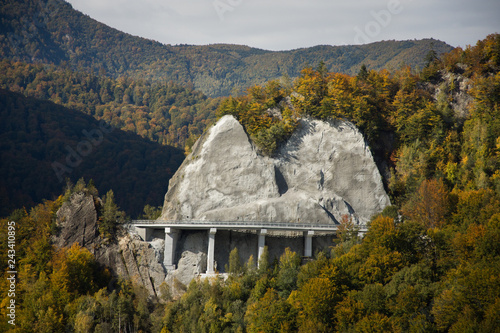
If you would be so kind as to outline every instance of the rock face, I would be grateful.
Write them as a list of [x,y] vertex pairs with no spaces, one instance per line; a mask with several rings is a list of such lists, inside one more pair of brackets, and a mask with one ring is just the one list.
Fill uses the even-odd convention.
[[474,102],[470,92],[473,86],[472,80],[463,76],[463,75],[442,71],[441,74],[441,82],[437,85],[431,85],[431,91],[433,90],[435,100],[441,100],[439,98],[448,100],[449,105],[453,110],[454,114],[457,118],[464,119],[469,115],[470,105]]
[[171,288],[171,290],[174,296],[179,296],[179,290],[176,290],[176,280],[186,286],[190,283],[193,278],[201,274],[206,272],[207,267],[207,257],[206,253],[208,244],[206,233],[193,231],[192,232],[184,232],[178,242],[180,255],[176,270],[169,272],[166,281]]
[[160,219],[173,220],[254,221],[293,222],[331,224],[338,223],[343,215],[349,215],[359,224],[365,224],[371,216],[383,210],[390,202],[382,183],[381,177],[368,146],[359,130],[351,123],[344,121],[329,123],[317,120],[301,119],[298,129],[273,158],[261,156],[238,121],[233,116],[224,116],[198,140],[191,153],[171,180]]
[[115,276],[129,279],[144,286],[151,296],[160,294],[160,286],[165,280],[165,270],[162,264],[164,240],[160,239],[154,239],[150,242],[143,242],[139,236],[123,232],[118,237],[117,241],[111,242],[103,240],[98,231],[98,208],[101,203],[100,199],[84,193],[75,193],[70,197],[69,201],[64,203],[57,213],[57,221],[59,232],[57,236],[53,238],[53,244],[60,248],[69,247],[76,243],[86,248],[93,254],[99,263],[109,268]]
[[58,236],[53,239],[55,245],[60,248],[63,247],[68,247],[75,243],[79,243],[79,245],[84,247],[92,244],[96,242],[98,237],[97,217],[98,215],[95,201],[93,196],[82,193],[76,193],[71,196],[68,202],[64,203],[62,207],[58,210],[57,215],[58,226],[60,229]]

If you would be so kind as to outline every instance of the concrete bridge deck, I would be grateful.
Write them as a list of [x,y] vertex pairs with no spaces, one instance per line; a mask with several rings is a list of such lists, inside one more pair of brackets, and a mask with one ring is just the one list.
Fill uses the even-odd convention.
[[[182,230],[208,230],[207,274],[214,274],[214,263],[215,235],[218,230],[238,230],[242,231],[255,230],[258,235],[257,253],[259,259],[264,250],[267,235],[268,231],[288,231],[303,232],[304,240],[304,257],[312,257],[312,243],[315,233],[323,233],[321,232],[333,233],[337,232],[339,225],[335,224],[320,224],[281,222],[247,221],[215,221],[193,220],[131,220],[128,224],[134,227],[143,240],[148,241],[151,237],[154,230],[165,229],[165,238],[164,265],[167,270],[175,269],[176,265],[175,259],[176,246],[179,234]],[[365,226],[357,228],[360,233],[366,233],[367,229]]]
[[[201,230],[214,228],[226,230],[258,230],[262,229],[288,231],[312,231],[337,232],[339,225],[337,224],[318,224],[304,223],[282,222],[241,221],[215,221],[193,220],[133,220],[129,222],[134,226],[140,228],[147,228],[160,229],[165,228],[188,229],[196,229]],[[359,232],[364,233],[367,231],[367,227],[359,227]]]

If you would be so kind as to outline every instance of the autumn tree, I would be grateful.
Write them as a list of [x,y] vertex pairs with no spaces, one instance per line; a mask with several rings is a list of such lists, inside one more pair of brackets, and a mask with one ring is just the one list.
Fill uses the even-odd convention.
[[276,290],[272,289],[268,289],[264,296],[256,302],[250,305],[247,310],[245,317],[245,321],[248,323],[247,328],[248,332],[282,332],[293,331],[295,324],[295,316],[290,304],[285,299],[281,298]]
[[445,219],[449,211],[449,199],[448,191],[442,180],[438,179],[430,179],[422,182],[417,191],[407,204],[402,209],[403,214],[413,220],[420,223],[428,228],[442,227],[445,223]]
[[243,267],[241,263],[241,259],[237,247],[236,247],[230,252],[229,257],[229,264],[226,268],[227,272],[233,275],[237,275],[242,273],[243,271]]

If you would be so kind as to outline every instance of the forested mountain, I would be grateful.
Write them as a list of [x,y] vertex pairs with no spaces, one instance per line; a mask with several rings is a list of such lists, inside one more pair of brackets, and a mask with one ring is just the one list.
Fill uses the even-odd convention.
[[[0,331],[27,332],[263,332],[498,332],[500,313],[500,34],[493,34],[463,51],[434,40],[382,42],[359,46],[320,46],[277,53],[239,45],[171,46],[125,34],[89,18],[61,0],[0,0],[0,135],[0,215],[12,214],[1,222],[0,261],[15,260],[17,273],[15,287],[15,328],[5,320],[0,321]],[[298,117],[350,120],[360,128],[378,159],[393,206],[371,219],[366,236],[361,237],[347,216],[341,221],[336,247],[316,254],[315,259],[303,265],[300,256],[287,249],[280,258],[269,258],[265,250],[258,267],[254,259],[241,263],[236,247],[229,256],[228,279],[194,281],[187,287],[177,280],[174,287],[186,293],[177,299],[165,292],[162,299],[148,298],[138,281],[113,281],[108,271],[97,264],[92,252],[77,245],[57,250],[50,241],[57,232],[55,214],[74,189],[93,194],[94,199],[112,189],[120,207],[133,217],[141,213],[145,204],[161,205],[169,180],[184,158],[184,149],[218,116],[233,114],[242,124],[262,153],[270,155],[295,131]],[[102,201],[98,219],[113,226],[124,219],[109,194]],[[2,269],[0,281],[0,313],[5,319],[11,303],[9,274]],[[215,99],[211,97],[233,94],[233,98]],[[78,186],[66,186],[66,177]],[[81,178],[91,182],[86,188]]]
[[1,0],[0,13],[0,57],[17,61],[59,64],[66,63],[74,69],[103,74],[113,77],[126,76],[157,81],[174,81],[178,83],[190,83],[209,96],[221,96],[243,91],[250,86],[283,76],[297,77],[306,65],[314,65],[323,60],[328,70],[353,75],[364,62],[370,69],[379,70],[383,68],[396,69],[405,64],[415,68],[424,66],[424,57],[431,48],[439,54],[450,51],[452,47],[438,40],[389,41],[357,46],[319,46],[289,51],[275,52],[243,46],[222,44],[202,46],[181,45],[177,46],[166,45],[126,34],[104,25],[73,9],[71,5],[61,0]]
[[[493,34],[466,50],[458,49],[432,61],[417,75],[407,67],[395,72],[362,70],[355,76],[329,72],[322,66],[304,69],[292,87],[276,82],[254,87],[245,95],[224,100],[217,112],[236,116],[264,152],[269,153],[294,130],[294,116],[305,116],[323,119],[346,118],[357,124],[370,142],[378,142],[383,132],[392,134],[393,140],[385,158],[392,172],[387,183],[393,205],[372,218],[365,236],[359,237],[357,229],[347,217],[342,219],[336,247],[316,254],[316,258],[303,265],[300,256],[287,248],[279,258],[270,258],[266,250],[257,265],[253,258],[246,263],[241,262],[236,247],[229,253],[228,279],[194,280],[188,287],[176,280],[175,287],[186,292],[176,300],[166,292],[161,299],[148,299],[139,284],[123,281],[111,286],[106,270],[100,269],[89,251],[76,245],[68,249],[55,249],[51,244],[55,213],[67,197],[46,201],[30,210],[18,210],[1,222],[5,231],[15,222],[17,261],[16,331],[37,332],[114,332],[128,326],[128,331],[167,332],[498,332],[500,310],[500,34]],[[9,131],[8,137],[21,143],[33,137],[40,143],[47,138],[36,133],[64,132],[71,123],[47,132],[43,116],[51,114],[47,108],[63,109],[51,103],[28,100],[32,103],[42,103],[44,112],[32,117],[23,112],[24,96],[2,92],[2,100],[24,116],[17,120],[22,132]],[[5,263],[8,259],[8,233],[0,233],[0,256]],[[470,97],[463,112],[457,112],[456,99],[464,94]],[[6,296],[9,289],[6,271],[2,271],[1,294]],[[91,118],[77,113],[91,123],[77,130],[100,128]],[[2,315],[7,313],[8,296],[0,305]],[[48,154],[42,144],[33,159]],[[82,137],[68,135],[71,148]],[[0,328],[6,331],[12,328],[5,319]],[[50,160],[65,162],[60,157],[49,155]],[[104,136],[112,141],[116,130]],[[135,148],[126,155],[138,154]]]
[[157,206],[161,205],[170,179],[184,159],[184,151],[173,147],[162,145],[140,137],[135,134],[115,129],[103,121],[99,121],[78,111],[72,110],[50,102],[26,97],[18,93],[0,90],[0,187],[1,217],[9,214],[13,209],[32,206],[43,199],[55,198],[66,187],[66,177],[74,183],[81,177],[87,180],[93,179],[96,188],[102,193],[106,193],[110,189],[114,190],[117,202],[129,214],[135,217],[142,213],[144,206],[148,204]]
[[214,120],[219,100],[208,98],[202,93],[172,82],[152,84],[144,80],[138,80],[122,77],[116,80],[103,76],[97,76],[91,73],[72,71],[68,66],[61,66],[13,62],[5,59],[0,61],[0,87],[12,91],[22,93],[27,96],[48,100],[72,109],[80,111],[92,116],[98,120],[103,120],[115,127],[124,130],[134,132],[143,137],[162,144],[170,145],[184,149],[186,145],[191,145],[209,123]]

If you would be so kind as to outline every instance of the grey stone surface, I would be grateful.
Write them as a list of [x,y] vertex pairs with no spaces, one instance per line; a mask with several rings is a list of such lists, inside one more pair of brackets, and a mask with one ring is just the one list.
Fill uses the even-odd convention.
[[435,85],[430,84],[432,89],[434,89],[434,97],[437,101],[442,93],[448,101],[450,106],[453,110],[455,116],[464,120],[470,114],[470,107],[473,102],[473,98],[470,92],[473,86],[472,80],[462,75],[449,72],[441,71],[441,81],[439,84]]
[[[137,235],[125,235],[120,237],[116,255],[121,255],[123,259],[123,263],[126,269],[126,275],[123,275],[144,286],[150,295],[159,295],[160,286],[165,280],[166,274],[160,260],[158,262],[158,250],[154,248],[147,242],[142,241]],[[113,249],[113,246],[108,249]]]
[[337,223],[345,213],[350,216],[359,224],[365,224],[371,217],[391,203],[382,185],[381,177],[368,147],[362,135],[354,125],[343,120],[332,123],[301,118],[298,129],[273,158],[261,156],[249,139],[243,128],[233,116],[224,116],[198,140],[190,154],[171,180],[160,219],[176,220],[267,221],[313,223]]
[[56,214],[57,218],[57,225],[60,231],[57,236],[53,238],[53,243],[58,247],[69,247],[73,244],[78,242],[80,246],[86,246],[97,241],[98,236],[97,217],[97,207],[93,196],[82,193],[75,193],[70,197],[68,201],[63,204]]
[[171,288],[171,291],[174,296],[178,296],[182,291],[176,289],[176,280],[185,286],[188,286],[192,279],[206,272],[207,266],[207,254],[206,254],[208,246],[208,231],[184,231],[181,233],[177,244],[178,244],[176,259],[177,263],[177,269],[173,271],[169,272],[165,280]]

